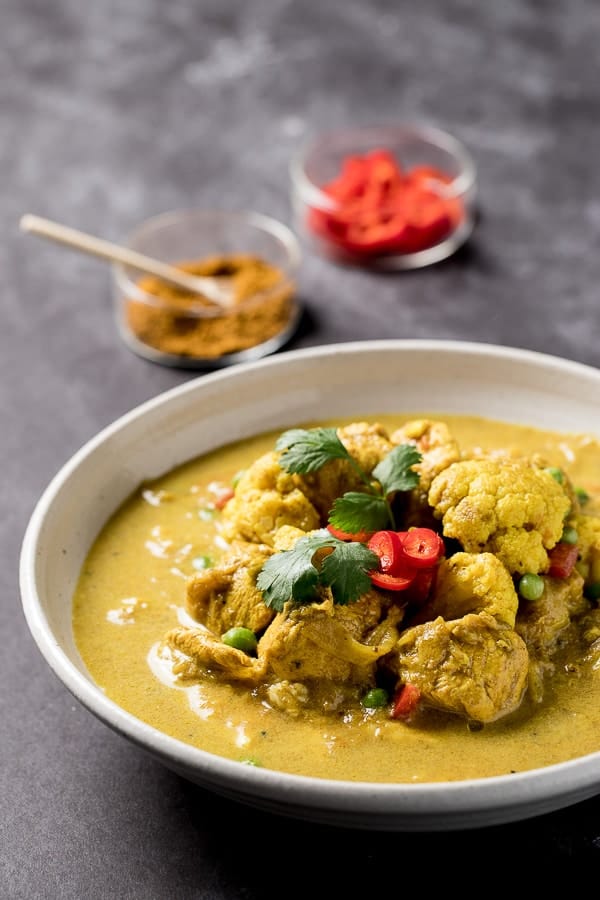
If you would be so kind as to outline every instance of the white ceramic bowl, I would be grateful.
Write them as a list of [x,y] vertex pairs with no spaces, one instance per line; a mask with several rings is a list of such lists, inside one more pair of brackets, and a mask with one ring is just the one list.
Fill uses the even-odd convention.
[[186,745],[143,723],[108,699],[90,678],[75,647],[71,625],[71,602],[77,576],[91,543],[110,515],[143,479],[153,478],[193,457],[227,443],[268,429],[285,428],[306,420],[426,409],[450,413],[471,413],[565,431],[598,429],[597,403],[600,392],[600,370],[537,353],[487,345],[456,342],[393,340],[338,344],[290,352],[196,378],[148,402],[119,419],[81,449],[53,479],[35,508],[23,542],[20,573],[24,612],[35,641],[52,670],[79,701],[106,724],[181,775],[220,794],[277,813],[339,826],[404,831],[447,830],[502,824],[559,809],[600,793],[600,751],[573,761],[518,774],[443,784],[388,784],[348,783],[294,776],[232,762]]

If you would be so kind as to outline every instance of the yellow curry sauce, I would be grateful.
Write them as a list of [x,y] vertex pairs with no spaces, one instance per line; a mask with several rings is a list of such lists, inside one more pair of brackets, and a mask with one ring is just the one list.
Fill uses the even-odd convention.
[[[219,531],[218,488],[274,447],[278,431],[229,446],[189,463],[139,489],[106,524],[85,561],[74,598],[73,623],[76,645],[93,679],[112,700],[137,717],[169,735],[220,756],[296,774],[355,781],[416,783],[485,777],[541,767],[600,750],[600,671],[572,672],[567,659],[558,667],[540,705],[525,704],[515,713],[474,732],[461,717],[433,712],[410,723],[391,719],[384,709],[355,711],[342,717],[315,713],[294,717],[260,702],[247,687],[210,678],[194,684],[177,682],[158,649],[165,632],[179,624],[194,624],[183,609],[187,579],[201,567],[218,561],[226,546]],[[563,468],[575,486],[585,488],[592,496],[585,513],[600,516],[600,442],[591,436],[558,434],[479,418],[441,415],[463,451],[504,449],[526,455],[541,454],[549,465]],[[390,432],[416,416],[370,416]],[[341,425],[356,419],[317,424]]]

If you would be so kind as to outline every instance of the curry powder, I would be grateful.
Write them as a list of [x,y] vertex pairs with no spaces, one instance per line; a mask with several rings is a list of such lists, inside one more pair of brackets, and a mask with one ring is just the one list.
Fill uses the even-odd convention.
[[283,270],[256,256],[236,254],[209,257],[204,259],[177,263],[177,267],[195,275],[227,278],[232,294],[231,308],[222,309],[207,299],[153,276],[146,276],[137,281],[137,287],[147,295],[143,300],[132,296],[126,298],[126,322],[134,336],[142,342],[164,353],[186,357],[213,358],[249,349],[279,335],[290,324],[294,310],[294,285]]

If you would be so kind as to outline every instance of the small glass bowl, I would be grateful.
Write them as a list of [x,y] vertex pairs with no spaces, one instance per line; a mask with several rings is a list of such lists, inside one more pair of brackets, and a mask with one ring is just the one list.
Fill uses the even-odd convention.
[[[473,230],[476,187],[476,170],[473,160],[463,145],[448,133],[433,127],[414,124],[401,124],[354,128],[322,133],[309,140],[291,162],[292,201],[296,230],[311,247],[336,262],[393,270],[420,268],[447,258],[465,242]],[[449,213],[437,221],[437,229],[422,230],[411,240],[405,240],[403,249],[394,249],[389,242],[373,242],[372,247],[347,241],[348,227],[356,214],[351,208],[345,207],[323,188],[340,176],[343,164],[349,157],[360,156],[380,150],[388,151],[406,174],[417,167],[429,167],[444,172],[444,180],[433,178],[427,181],[427,190],[440,200]],[[391,207],[380,211],[391,217],[398,212]]]
[[[196,274],[237,275],[236,299],[231,308],[224,309],[203,299],[167,286],[156,279],[120,264],[113,265],[113,298],[118,331],[125,344],[138,355],[156,362],[181,368],[212,369],[260,358],[278,350],[295,332],[301,313],[295,290],[295,281],[301,258],[300,247],[292,231],[280,222],[259,213],[185,209],[161,214],[146,221],[125,239],[126,247],[161,261],[181,266]],[[243,266],[256,258],[277,270],[266,277],[249,276]]]

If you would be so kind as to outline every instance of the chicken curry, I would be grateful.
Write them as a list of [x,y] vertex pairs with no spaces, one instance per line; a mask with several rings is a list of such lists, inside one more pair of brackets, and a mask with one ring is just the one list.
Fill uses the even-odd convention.
[[74,635],[85,666],[107,695],[129,712],[173,737],[229,759],[291,773],[355,781],[416,783],[477,778],[541,767],[600,750],[600,445],[593,436],[560,434],[473,417],[418,415],[401,418],[383,415],[372,421],[337,421],[265,434],[208,454],[138,489],[105,526],[85,561],[74,598]]

